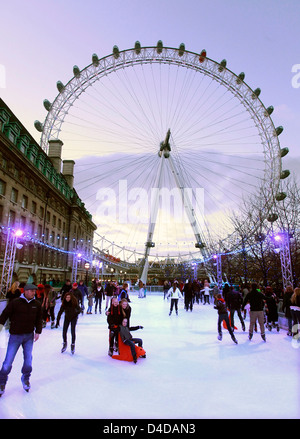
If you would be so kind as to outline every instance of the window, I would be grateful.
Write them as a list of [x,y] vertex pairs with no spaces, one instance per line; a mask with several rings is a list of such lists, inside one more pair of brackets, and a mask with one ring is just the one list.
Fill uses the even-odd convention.
[[21,204],[22,208],[27,209],[28,207],[28,198],[25,194],[24,196],[23,194]]
[[11,195],[11,201],[15,203],[17,203],[18,197],[18,191],[14,188],[12,188]]
[[8,220],[8,224],[11,228],[12,227],[15,225],[15,212],[10,210],[9,213]]
[[26,217],[22,216],[21,215],[20,221],[20,225],[22,229],[25,229],[26,227]]
[[2,180],[0,180],[0,195],[5,196],[6,188],[6,182],[5,182]]
[[38,215],[42,218],[44,218],[44,209],[41,205],[40,208],[40,215]]
[[30,230],[31,236],[33,236],[35,232],[35,223],[34,221],[30,221]]
[[52,226],[55,227],[56,227],[56,217],[57,216],[53,215],[52,220]]
[[32,205],[31,210],[32,213],[36,214],[37,210],[37,203],[34,201],[32,201]]
[[48,211],[47,210],[46,217],[47,222],[50,222],[50,212]]

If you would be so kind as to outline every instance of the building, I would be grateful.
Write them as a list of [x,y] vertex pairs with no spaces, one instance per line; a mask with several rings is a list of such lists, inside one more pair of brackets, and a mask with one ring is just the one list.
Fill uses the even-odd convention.
[[0,224],[1,228],[0,239],[0,267],[2,271],[6,245],[9,230],[19,228],[24,232],[16,252],[13,279],[21,281],[31,281],[37,283],[53,280],[62,282],[67,278],[71,278],[74,253],[81,251],[83,257],[77,266],[77,278],[84,278],[85,273],[84,264],[87,258],[92,258],[93,236],[96,226],[93,222],[91,215],[86,209],[73,186],[74,174],[74,160],[61,160],[61,154],[63,143],[59,140],[53,140],[49,142],[49,151],[47,155],[4,102],[0,98]]

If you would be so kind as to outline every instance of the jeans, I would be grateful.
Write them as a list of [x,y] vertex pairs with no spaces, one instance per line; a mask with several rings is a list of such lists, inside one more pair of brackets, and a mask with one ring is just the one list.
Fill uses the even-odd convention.
[[141,347],[142,347],[142,339],[137,338],[133,338],[130,340],[126,340],[125,339],[124,344],[129,346],[130,347],[133,358],[137,357],[136,356],[135,343],[139,344],[137,345]]
[[174,305],[175,305],[175,309],[177,314],[178,312],[178,299],[176,298],[171,298],[170,312],[168,313],[170,314],[172,313]]
[[71,322],[71,343],[74,344],[75,344],[76,335],[75,330],[76,325],[77,323],[78,317],[76,317],[71,320],[70,320],[65,317],[64,321],[63,330],[63,341],[66,342],[67,342],[67,331],[70,324]]
[[32,354],[34,339],[34,333],[29,333],[27,334],[10,334],[7,349],[6,356],[3,363],[2,367],[0,371],[0,385],[6,385],[9,373],[11,372],[13,362],[20,346],[22,346],[23,350],[23,356],[24,360],[22,370],[21,368],[22,376],[22,380],[29,380],[32,370]]
[[229,322],[229,318],[227,313],[223,313],[218,315],[218,333],[221,334],[222,334],[222,329],[221,324],[223,321],[224,320],[226,324],[228,330],[231,336],[233,336],[233,332]]
[[239,319],[241,323],[242,327],[245,327],[244,321],[242,317],[241,310],[242,309],[231,309],[230,312],[231,323],[231,327],[234,328],[234,316],[235,312],[237,312]]

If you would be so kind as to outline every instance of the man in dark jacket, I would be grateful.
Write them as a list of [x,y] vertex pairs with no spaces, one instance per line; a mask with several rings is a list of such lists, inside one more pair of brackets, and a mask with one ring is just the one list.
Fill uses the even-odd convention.
[[8,318],[10,321],[10,335],[8,343],[6,355],[0,373],[0,397],[4,392],[8,376],[12,368],[12,364],[19,348],[22,344],[24,359],[21,378],[24,390],[29,391],[30,387],[29,379],[32,371],[32,358],[33,342],[37,341],[42,331],[42,314],[41,305],[39,301],[35,299],[35,295],[37,288],[34,284],[28,284],[24,286],[24,293],[18,298],[10,302],[3,311],[0,317],[0,331]]
[[234,315],[236,311],[237,313],[242,326],[242,330],[245,331],[245,325],[241,312],[241,306],[243,302],[242,294],[238,291],[234,290],[234,287],[230,287],[229,294],[228,292],[227,299],[227,304],[230,311],[230,316],[231,326],[234,331]]
[[264,313],[263,308],[264,310],[265,302],[266,298],[264,294],[257,290],[257,285],[253,282],[251,291],[246,295],[243,302],[242,308],[243,310],[247,303],[250,303],[250,315],[249,336],[249,340],[251,340],[253,336],[253,330],[257,319],[260,326],[262,340],[266,341],[265,333],[264,320]]

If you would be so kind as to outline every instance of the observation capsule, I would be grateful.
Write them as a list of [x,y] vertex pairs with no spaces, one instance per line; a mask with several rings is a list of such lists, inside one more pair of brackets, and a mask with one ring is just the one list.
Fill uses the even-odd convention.
[[45,99],[43,102],[44,108],[48,111],[50,110],[51,106],[51,104],[49,100]]
[[205,61],[207,54],[206,50],[204,49],[203,49],[200,54],[199,58],[199,62],[202,63]]
[[282,157],[286,156],[289,152],[289,149],[286,147],[282,148],[280,151],[281,157]]
[[284,179],[288,177],[290,175],[290,171],[288,170],[283,170],[280,175],[280,179]]
[[61,93],[64,91],[64,86],[62,82],[61,81],[57,81],[57,85],[56,83],[58,91]]
[[276,221],[278,219],[278,215],[275,213],[271,213],[267,218],[268,222],[272,222],[271,223]]
[[261,89],[260,88],[256,88],[258,89],[255,89],[252,95],[253,100],[254,99],[257,98],[260,94],[261,93]]
[[273,113],[274,109],[274,107],[272,106],[270,106],[266,109],[265,116],[271,115]]
[[185,44],[183,43],[181,43],[179,47],[179,53],[178,51],[179,56],[183,56],[183,55],[185,51]]
[[98,55],[94,53],[92,56],[92,62],[95,67],[97,67],[99,64],[99,60]]
[[244,81],[245,75],[244,71],[243,73],[242,71],[238,76],[237,80],[236,78],[236,83],[239,84],[240,84]]
[[275,199],[278,201],[282,201],[286,198],[287,194],[284,192],[278,192],[280,193],[276,194]]
[[80,70],[78,66],[76,65],[74,65],[73,68],[73,73],[75,77],[79,77],[80,75]]
[[163,47],[163,43],[160,39],[157,43],[157,45],[156,49],[158,54],[162,53]]
[[136,41],[135,44],[135,51],[137,55],[139,55],[141,51],[141,45],[139,41]]
[[278,126],[275,130],[277,136],[278,136],[283,132],[284,128],[282,126]]
[[219,72],[222,72],[226,67],[227,63],[226,59],[223,59],[220,63],[219,67],[218,68]]
[[119,50],[118,46],[115,45],[113,48],[113,55],[115,59],[119,58]]
[[34,123],[34,125],[37,130],[37,131],[42,132],[43,130],[43,125],[40,121],[36,120]]

